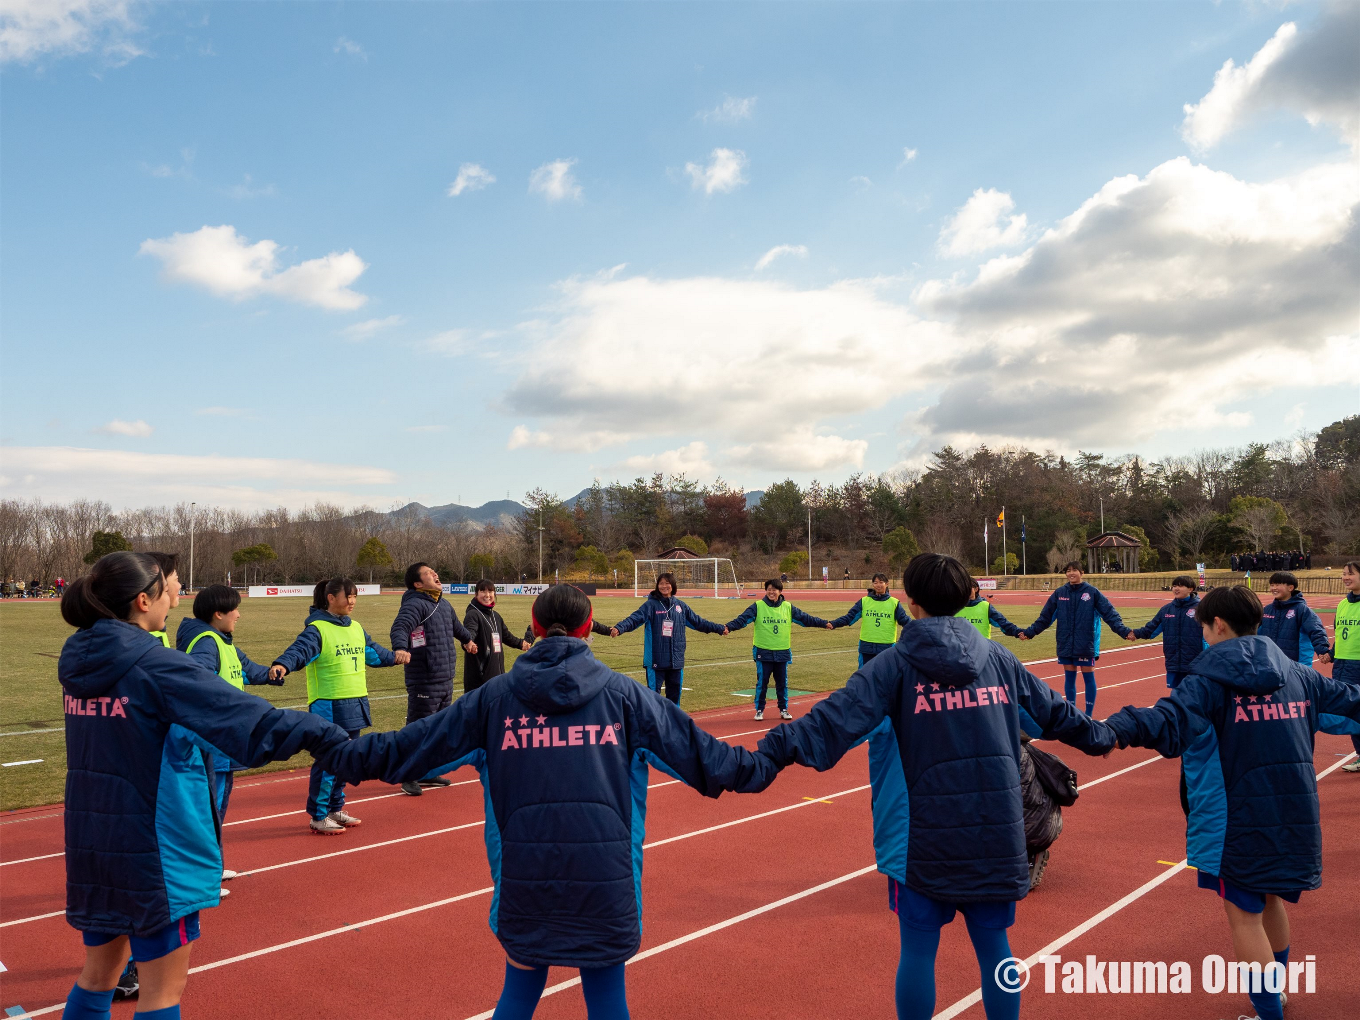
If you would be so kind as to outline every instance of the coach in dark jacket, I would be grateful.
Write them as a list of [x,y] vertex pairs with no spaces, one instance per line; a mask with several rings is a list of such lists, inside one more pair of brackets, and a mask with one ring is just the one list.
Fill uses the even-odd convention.
[[643,628],[643,661],[649,688],[659,693],[663,691],[668,699],[678,704],[681,697],[686,649],[686,630],[692,628],[702,633],[726,634],[726,627],[702,618],[676,596],[676,582],[673,574],[666,572],[659,575],[656,585],[638,609],[615,625],[611,632],[615,636],[627,633],[639,627]]
[[495,586],[492,581],[478,581],[474,597],[469,604],[463,620],[464,626],[473,636],[473,651],[466,652],[464,658],[464,694],[476,689],[488,680],[505,672],[505,645],[524,652],[533,644],[532,634],[528,633],[523,640],[511,632],[502,617],[495,609]]
[[[479,651],[472,634],[459,621],[451,604],[442,597],[442,586],[438,575],[427,563],[419,562],[408,567],[405,573],[406,590],[390,632],[392,651],[407,650],[412,658],[404,667],[408,699],[407,724],[451,705],[459,644],[474,655]],[[432,773],[418,781],[403,783],[402,790],[409,795],[419,796],[422,785],[448,786],[450,781]]]

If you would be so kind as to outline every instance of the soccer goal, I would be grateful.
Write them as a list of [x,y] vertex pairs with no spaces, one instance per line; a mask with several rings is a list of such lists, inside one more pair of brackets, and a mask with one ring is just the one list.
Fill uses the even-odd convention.
[[655,587],[656,579],[661,573],[670,572],[675,576],[678,589],[698,590],[702,594],[712,593],[713,598],[727,597],[732,598],[741,596],[741,588],[731,559],[723,557],[667,559],[635,559],[635,576],[634,593],[636,598]]

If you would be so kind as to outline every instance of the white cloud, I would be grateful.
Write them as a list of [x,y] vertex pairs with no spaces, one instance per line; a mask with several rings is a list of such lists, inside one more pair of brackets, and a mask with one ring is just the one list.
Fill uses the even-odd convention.
[[440,332],[426,339],[423,344],[426,350],[432,353],[450,356],[462,354],[467,351],[470,338],[469,331],[462,329],[453,329]]
[[862,468],[869,442],[863,440],[850,440],[834,435],[817,435],[810,426],[796,425],[788,429],[777,438],[731,448],[727,451],[729,460],[738,467],[759,471],[815,472],[841,469]]
[[227,190],[230,196],[237,199],[250,199],[260,197],[277,197],[277,190],[274,184],[255,185],[251,175],[245,174],[242,183],[235,185]]
[[714,148],[707,166],[691,162],[686,164],[685,169],[691,179],[694,188],[703,190],[710,195],[716,192],[730,192],[747,182],[744,172],[749,164],[745,152],[726,148]]
[[1270,109],[1285,109],[1304,116],[1311,124],[1326,123],[1334,127],[1352,147],[1360,146],[1360,23],[1360,4],[1336,3],[1325,7],[1316,25],[1302,32],[1293,21],[1284,24],[1245,64],[1238,66],[1229,58],[1215,75],[1213,87],[1197,104],[1186,104],[1182,133],[1186,141],[1200,151],[1207,150],[1245,122]]
[[[850,282],[805,291],[762,280],[614,278],[571,281],[562,285],[563,299],[556,318],[537,324],[538,340],[523,360],[526,368],[503,400],[508,409],[533,408],[547,427],[537,433],[522,424],[512,433],[511,447],[590,448],[674,435],[689,443],[703,436],[714,462],[732,459],[750,466],[801,463],[857,465],[863,461],[864,441],[842,439],[823,423],[829,418],[860,415],[907,393],[944,382],[938,368],[959,351],[946,329],[919,320],[905,308],[881,299],[870,285]],[[782,405],[797,407],[805,432],[796,433],[797,451],[779,451],[770,434],[769,401],[775,393]]]
[[143,164],[143,166],[150,175],[161,179],[176,177],[181,177],[187,179],[193,179],[192,165],[195,157],[194,149],[186,148],[180,151],[181,161],[180,166],[173,166],[167,163],[154,165]]
[[405,320],[403,316],[396,314],[384,317],[369,319],[346,326],[339,332],[345,337],[354,341],[364,341],[381,332],[402,324]]
[[279,244],[269,239],[252,244],[237,234],[234,227],[225,225],[216,227],[205,226],[194,232],[143,241],[139,251],[160,258],[167,278],[200,286],[219,296],[240,300],[266,294],[334,310],[353,310],[362,306],[368,298],[348,288],[368,267],[353,251],[333,252],[321,258],[308,260],[280,270],[278,262]]
[[332,51],[338,54],[342,53],[359,58],[366,63],[368,58],[365,51],[361,45],[354,41],[342,36],[337,39]]
[[759,271],[766,268],[779,257],[786,255],[794,255],[805,258],[809,252],[805,245],[795,245],[781,244],[770,249],[755,263],[755,269]]
[[535,169],[530,176],[529,191],[541,193],[550,201],[561,201],[566,199],[581,200],[583,193],[571,170],[578,160],[573,158],[554,160]]
[[359,465],[327,464],[309,460],[157,454],[64,447],[0,447],[0,482],[9,496],[55,500],[83,498],[105,499],[117,506],[132,507],[191,500],[245,508],[300,507],[322,501],[352,506],[379,498],[373,490],[396,483],[396,474],[385,469]]
[[900,169],[916,159],[918,152],[916,148],[905,147],[903,150],[903,155],[902,159],[896,169]]
[[939,248],[945,256],[956,257],[970,255],[996,248],[1013,246],[1023,241],[1028,228],[1027,218],[1024,214],[1008,215],[1016,204],[1009,194],[992,189],[977,189],[940,232]]
[[106,59],[117,65],[124,64],[143,53],[131,39],[140,27],[132,17],[130,0],[5,0],[0,6],[0,62],[30,62],[46,54],[58,56],[79,54],[99,50]]
[[866,188],[872,186],[872,180],[866,176],[858,175],[850,178],[849,183],[856,185],[862,188]]
[[460,167],[454,182],[449,187],[447,193],[448,197],[456,197],[466,191],[481,190],[496,181],[496,177],[483,167],[476,163],[463,163]]
[[105,434],[139,438],[149,437],[155,430],[144,420],[129,421],[114,419],[105,424],[94,429],[92,431]]
[[702,121],[732,124],[753,117],[757,97],[740,98],[728,96],[712,110],[699,112],[698,116]]
[[914,424],[934,441],[1020,441],[1070,450],[1079,444],[1132,446],[1169,426],[1182,430],[1242,423],[1230,410],[1236,400],[1264,400],[1278,385],[1345,385],[1360,382],[1360,341],[1355,318],[1355,281],[1360,272],[1360,169],[1350,163],[1325,164],[1279,180],[1251,184],[1180,157],[1157,166],[1145,177],[1117,177],[1022,253],[986,263],[972,282],[930,280],[916,291],[920,309],[947,319],[981,356],[959,360],[938,400]]
[[675,475],[684,474],[692,479],[712,477],[718,474],[709,459],[708,445],[702,441],[693,441],[687,445],[655,454],[632,456],[624,459],[620,464],[629,470],[648,475],[658,472]]

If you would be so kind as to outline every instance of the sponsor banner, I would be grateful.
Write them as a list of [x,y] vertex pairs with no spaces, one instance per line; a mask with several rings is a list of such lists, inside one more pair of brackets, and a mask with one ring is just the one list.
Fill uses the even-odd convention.
[[[315,585],[296,585],[290,586],[276,585],[265,585],[263,586],[249,586],[248,591],[248,597],[254,598],[271,597],[305,597],[310,598],[314,595]],[[358,595],[377,595],[381,593],[381,584],[357,584]]]
[[978,578],[978,585],[980,590],[996,590],[998,586],[996,578],[984,578]]
[[475,585],[463,584],[447,584],[442,584],[442,589],[445,594],[469,594],[475,589]]
[[[495,590],[498,595],[523,595],[536,596],[547,590],[550,586],[546,584],[512,584],[496,583]],[[447,594],[475,594],[476,584],[472,584],[442,584],[443,591]]]

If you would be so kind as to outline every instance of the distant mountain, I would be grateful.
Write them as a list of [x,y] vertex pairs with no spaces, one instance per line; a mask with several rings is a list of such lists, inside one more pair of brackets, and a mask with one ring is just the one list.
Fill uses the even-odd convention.
[[413,502],[392,513],[393,515],[413,512],[439,526],[446,527],[461,523],[468,523],[480,529],[489,525],[509,526],[525,510],[524,506],[516,501],[507,499],[488,502],[476,508],[453,503],[432,507]]

